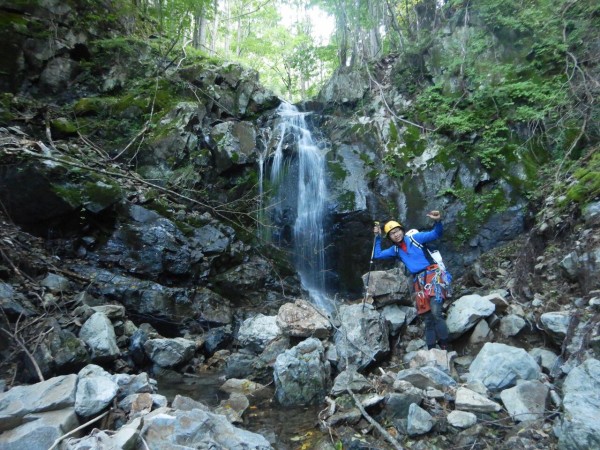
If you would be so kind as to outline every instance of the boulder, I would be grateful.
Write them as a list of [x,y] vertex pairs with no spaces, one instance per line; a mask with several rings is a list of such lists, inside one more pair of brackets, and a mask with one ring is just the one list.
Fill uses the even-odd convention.
[[281,405],[297,405],[320,404],[330,390],[330,374],[331,370],[329,362],[325,359],[323,346],[319,340],[314,338],[309,338],[278,356],[274,366],[274,378],[276,390],[276,398]]
[[283,334],[295,337],[307,337],[326,338],[329,334],[331,328],[331,324],[324,312],[320,312],[317,308],[307,301],[299,299],[293,303],[286,303],[280,307],[277,317],[277,323]]
[[514,385],[518,379],[529,380],[537,380],[541,373],[541,371],[535,360],[523,349],[514,347],[499,343],[486,343],[471,364],[467,378],[469,382],[476,381],[480,381],[489,389],[493,391],[499,391]]

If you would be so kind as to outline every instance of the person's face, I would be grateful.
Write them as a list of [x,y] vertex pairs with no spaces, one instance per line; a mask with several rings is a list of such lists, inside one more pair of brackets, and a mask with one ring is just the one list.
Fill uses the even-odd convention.
[[401,228],[397,227],[396,227],[389,232],[389,237],[394,244],[397,244],[401,243],[404,237],[404,232]]

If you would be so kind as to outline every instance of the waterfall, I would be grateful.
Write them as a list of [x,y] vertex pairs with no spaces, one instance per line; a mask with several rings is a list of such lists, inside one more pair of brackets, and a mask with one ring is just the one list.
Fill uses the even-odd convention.
[[[279,140],[274,153],[271,169],[271,183],[279,192],[274,197],[274,210],[285,211],[286,206],[290,211],[289,215],[281,213],[283,222],[291,216],[295,217],[292,229],[294,260],[304,288],[309,292],[313,303],[328,312],[332,312],[332,303],[326,294],[324,226],[327,193],[325,179],[325,152],[317,146],[305,120],[307,113],[299,112],[295,106],[283,102],[278,109],[279,122],[278,127]],[[294,143],[294,152],[290,155],[284,155],[284,142],[290,142]],[[286,164],[290,165],[286,171]],[[291,183],[297,183],[294,187]]]

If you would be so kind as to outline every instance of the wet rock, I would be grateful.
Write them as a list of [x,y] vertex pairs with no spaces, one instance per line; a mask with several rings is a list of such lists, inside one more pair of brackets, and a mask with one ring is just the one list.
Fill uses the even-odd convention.
[[227,271],[215,277],[215,281],[218,286],[223,292],[227,292],[229,298],[237,296],[244,297],[251,295],[256,291],[264,287],[270,279],[272,272],[272,267],[269,262],[262,258],[253,256],[242,265],[238,265]]
[[254,398],[261,398],[269,395],[270,391],[263,385],[247,379],[227,379],[220,387],[221,390],[230,394],[235,394],[235,393]]
[[185,275],[190,273],[191,267],[191,251],[186,238],[173,222],[155,213],[137,205],[130,205],[129,216],[133,219],[117,228],[105,244],[97,250],[100,261],[105,264],[118,266],[129,272],[156,279],[165,274],[176,275]]
[[235,352],[227,360],[225,371],[226,378],[254,378],[254,373],[255,369],[254,364],[256,357],[255,353],[251,352],[243,353],[245,352]]
[[242,415],[250,405],[248,398],[244,395],[239,393],[231,393],[228,400],[222,400],[219,405],[215,408],[214,413],[225,415],[231,423],[243,423]]
[[173,400],[171,407],[174,409],[186,411],[190,411],[194,409],[198,409],[204,411],[210,411],[209,407],[203,403],[181,395],[177,394]]
[[218,228],[210,224],[204,226],[194,230],[191,240],[200,250],[203,254],[209,256],[223,253],[227,250],[231,242],[231,238],[227,236]]

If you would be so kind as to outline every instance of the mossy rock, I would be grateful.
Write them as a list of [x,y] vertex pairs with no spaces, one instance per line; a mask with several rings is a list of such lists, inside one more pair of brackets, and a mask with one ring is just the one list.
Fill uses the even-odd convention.
[[78,129],[77,125],[66,118],[60,117],[51,121],[51,127],[53,132],[63,136],[72,136],[77,134]]
[[87,181],[82,184],[78,183],[71,183],[53,184],[52,188],[56,195],[66,202],[73,208],[77,208],[82,207],[93,213],[99,213],[122,199],[122,192],[120,187],[115,181],[109,180],[96,180],[94,181]]
[[94,97],[92,98],[82,98],[78,100],[73,106],[73,111],[78,115],[97,115],[104,112],[113,104],[114,104],[114,100],[105,98]]

